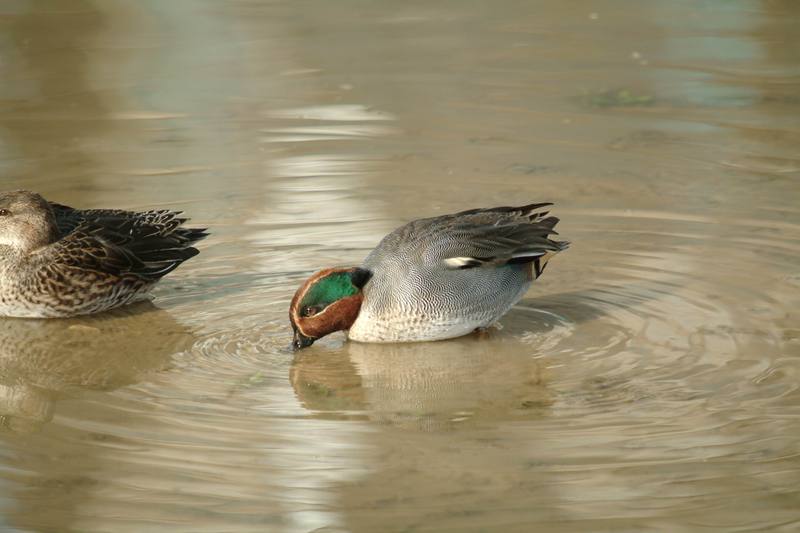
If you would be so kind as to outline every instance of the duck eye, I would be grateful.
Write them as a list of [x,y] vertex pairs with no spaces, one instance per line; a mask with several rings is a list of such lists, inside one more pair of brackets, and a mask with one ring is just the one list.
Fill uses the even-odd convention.
[[5,209],[0,209],[0,216],[7,216],[11,215],[11,212],[9,210]]
[[305,317],[309,317],[314,315],[320,312],[322,307],[318,306],[305,306],[301,311],[301,316]]

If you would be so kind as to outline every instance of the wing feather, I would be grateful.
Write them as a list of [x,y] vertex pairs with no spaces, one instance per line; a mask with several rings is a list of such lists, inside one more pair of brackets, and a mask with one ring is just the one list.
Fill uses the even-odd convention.
[[467,211],[441,218],[429,226],[429,231],[424,240],[428,243],[422,252],[423,260],[430,264],[441,262],[449,269],[461,269],[485,266],[499,266],[510,263],[522,263],[531,262],[551,252],[555,253],[568,247],[568,242],[555,240],[551,237],[558,234],[554,228],[560,219],[537,210],[553,204],[543,203],[517,207],[502,207]]
[[184,261],[196,255],[199,251],[191,245],[208,235],[204,228],[187,228],[182,226],[188,219],[182,217],[180,212],[165,210],[154,210],[143,212],[119,210],[79,210],[59,204],[51,203],[62,238],[48,247],[47,253],[55,254],[73,266],[113,275],[135,275],[145,279],[155,281],[173,270]]

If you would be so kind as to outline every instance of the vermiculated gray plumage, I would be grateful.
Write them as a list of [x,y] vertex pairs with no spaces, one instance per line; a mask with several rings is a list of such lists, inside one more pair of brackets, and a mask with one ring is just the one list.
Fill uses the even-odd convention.
[[39,195],[25,191],[0,193],[0,316],[61,317],[94,313],[117,307],[141,298],[162,277],[199,252],[192,245],[207,235],[204,229],[185,228],[180,213],[166,210],[139,212],[116,210],[81,210],[45,201]]
[[372,272],[373,276],[364,288],[364,299],[358,317],[348,333],[351,339],[372,342],[389,342],[444,339],[465,334],[475,329],[492,324],[522,297],[553,254],[566,248],[568,243],[551,240],[558,219],[540,209],[552,204],[544,203],[515,207],[502,207],[469,210],[454,214],[412,221],[387,235],[367,257],[361,267]]

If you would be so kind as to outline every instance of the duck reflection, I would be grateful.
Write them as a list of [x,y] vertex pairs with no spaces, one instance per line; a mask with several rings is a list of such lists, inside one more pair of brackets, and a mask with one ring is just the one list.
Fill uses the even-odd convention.
[[395,344],[365,344],[349,342],[336,349],[320,353],[320,349],[297,353],[290,374],[293,387],[304,407],[323,416],[345,416],[354,412],[367,412],[370,420],[381,423],[427,430],[440,430],[466,423],[536,415],[547,409],[551,401],[546,385],[546,369],[534,347],[520,342],[517,337],[490,330],[486,333],[442,342]]
[[[603,349],[608,355],[623,349],[635,328],[618,315],[624,310],[639,307],[661,297],[658,287],[647,282],[615,288],[566,292],[536,298],[534,307],[525,300],[503,319],[504,327],[447,341],[399,344],[328,343],[296,353],[290,373],[293,388],[302,405],[316,416],[326,418],[365,418],[380,423],[429,430],[445,429],[481,421],[495,423],[499,421],[544,416],[556,400],[564,395],[563,385],[553,386],[554,362],[585,350]],[[596,362],[586,362],[579,370],[560,368],[557,381],[581,383],[598,379],[591,369],[587,375],[585,365],[593,365],[601,375],[602,357]],[[619,324],[607,318],[613,316],[619,318]]]
[[[127,308],[91,317],[51,320],[7,319],[0,321],[0,419],[4,428],[16,431],[33,431],[52,419],[57,401],[83,390],[112,390],[141,380],[145,374],[167,367],[173,354],[189,347],[194,339],[189,330],[172,318],[170,314],[157,308],[148,301]],[[147,335],[136,335],[146,330]]]

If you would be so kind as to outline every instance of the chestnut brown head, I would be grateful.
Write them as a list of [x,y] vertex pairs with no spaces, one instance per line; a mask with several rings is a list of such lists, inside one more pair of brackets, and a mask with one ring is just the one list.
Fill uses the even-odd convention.
[[359,313],[363,297],[362,289],[371,276],[371,272],[365,269],[354,267],[352,268],[333,268],[320,271],[313,275],[296,291],[290,306],[290,319],[294,332],[293,348],[298,349],[310,346],[316,340],[333,332],[349,329],[355,321]]

